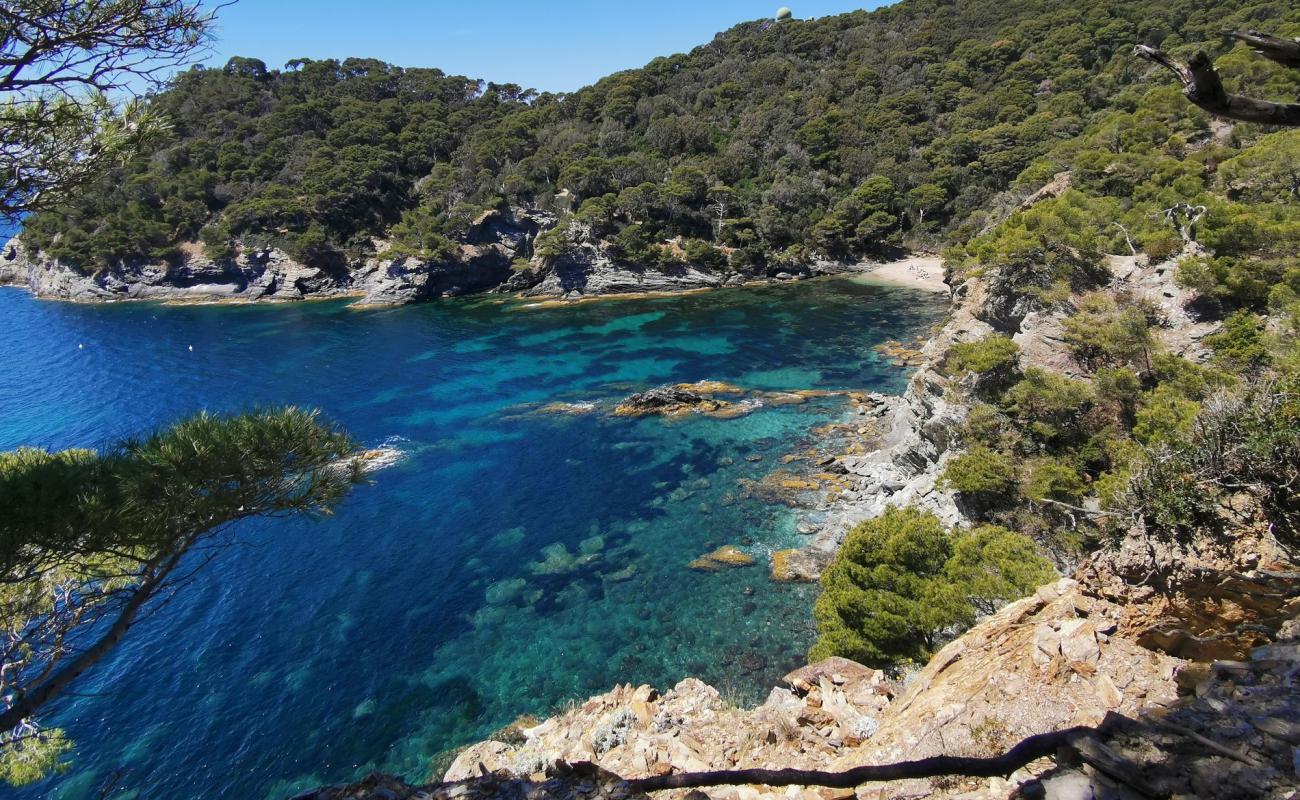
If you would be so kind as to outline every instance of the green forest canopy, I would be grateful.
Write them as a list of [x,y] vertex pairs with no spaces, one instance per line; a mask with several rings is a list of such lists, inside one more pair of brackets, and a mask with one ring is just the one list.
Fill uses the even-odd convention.
[[[114,261],[174,257],[182,241],[201,239],[213,255],[228,252],[236,241],[250,246],[277,245],[308,261],[370,256],[394,225],[399,251],[454,259],[453,241],[483,210],[508,203],[577,211],[576,219],[626,259],[654,263],[656,242],[682,235],[704,259],[720,244],[738,265],[866,255],[901,241],[962,244],[1060,169],[1077,167],[1087,191],[1115,200],[1103,213],[1122,213],[1141,202],[1138,245],[1169,250],[1169,230],[1146,218],[1147,206],[1206,193],[1205,172],[1263,133],[1243,126],[1209,156],[1158,168],[1167,197],[1134,188],[1149,177],[1148,150],[1179,150],[1208,137],[1210,117],[1188,106],[1168,77],[1130,55],[1134,43],[1157,45],[1175,54],[1205,47],[1225,53],[1216,32],[1238,26],[1300,34],[1300,13],[1281,0],[1238,0],[1207,5],[1194,2],[906,0],[888,8],[783,24],[744,22],[687,54],[657,58],[643,68],[617,73],[573,94],[559,95],[447,75],[436,69],[402,69],[372,59],[296,60],[275,71],[254,58],[233,58],[223,69],[194,69],[152,101],[175,122],[172,141],[121,169],[62,209],[37,215],[27,223],[27,241],[87,271]],[[1246,80],[1254,94],[1283,96],[1296,91],[1296,79],[1238,46],[1219,64],[1228,81]],[[1224,184],[1246,201],[1275,196],[1286,188],[1238,184]],[[1107,247],[1124,246],[1106,221],[1097,226]],[[1254,157],[1280,159],[1292,139]],[[559,235],[548,253],[560,254],[567,238]],[[1254,173],[1244,161],[1230,175]]]

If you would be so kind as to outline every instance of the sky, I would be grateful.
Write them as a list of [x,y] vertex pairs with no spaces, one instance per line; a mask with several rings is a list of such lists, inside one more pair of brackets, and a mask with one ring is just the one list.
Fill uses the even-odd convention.
[[[625,0],[480,0],[454,3],[443,0],[241,0],[218,11],[217,41],[205,63],[218,67],[233,55],[258,58],[277,69],[293,58],[373,57],[405,67],[436,67],[450,73],[556,92],[576,90],[612,72],[642,66],[654,57],[688,51],[739,22],[773,16],[783,0],[657,0],[648,3]],[[885,5],[884,0],[784,0],[799,19]]]

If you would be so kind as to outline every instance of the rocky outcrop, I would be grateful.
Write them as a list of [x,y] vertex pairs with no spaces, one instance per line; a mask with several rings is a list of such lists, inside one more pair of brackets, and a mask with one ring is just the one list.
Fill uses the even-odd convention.
[[[723,769],[788,768],[838,771],[940,755],[997,756],[1028,736],[1079,726],[1100,727],[1099,750],[1111,760],[1112,771],[1041,759],[1005,777],[910,780],[861,786],[854,790],[718,786],[707,790],[710,800],[836,800],[911,797],[1009,798],[1142,797],[1134,788],[1162,789],[1148,796],[1269,797],[1294,784],[1293,746],[1299,739],[1300,690],[1293,677],[1300,658],[1300,617],[1282,625],[1273,643],[1252,650],[1243,661],[1195,663],[1144,645],[1132,611],[1147,604],[1138,588],[1125,597],[1103,597],[1075,579],[1062,579],[999,611],[941,649],[925,667],[902,682],[846,659],[832,658],[789,673],[761,706],[747,710],[728,705],[712,687],[688,678],[662,695],[651,686],[622,686],[544,722],[521,728],[516,738],[477,744],[460,753],[443,779],[454,782],[473,780],[486,770],[499,778],[538,782],[555,773],[556,762],[590,762],[598,773],[614,773],[626,779]],[[675,798],[686,794],[676,789],[656,796]]]
[[734,545],[724,545],[709,553],[703,555],[693,560],[688,564],[688,568],[696,571],[713,572],[741,567],[751,566],[756,562],[755,558]]
[[197,246],[185,247],[186,255],[176,263],[152,263],[122,264],[87,274],[27,248],[16,238],[5,245],[0,261],[0,283],[22,287],[41,298],[86,302],[141,299],[195,302],[274,300],[295,300],[311,297],[345,296],[357,293],[351,277],[347,272],[309,267],[295,261],[283,251],[272,249],[248,251],[233,257],[216,260],[202,256]]
[[[575,299],[586,297],[635,293],[665,293],[743,285],[759,281],[783,281],[858,270],[862,265],[841,262],[817,261],[802,265],[780,265],[733,267],[729,265],[715,266],[685,262],[648,267],[628,263],[615,257],[606,243],[600,240],[581,224],[574,223],[575,242],[567,253],[549,262],[534,260],[527,269],[517,274],[503,286],[504,290],[521,292],[524,296]],[[683,255],[676,243],[669,244]]]
[[[998,293],[994,280],[972,279],[956,288],[948,320],[920,351],[919,366],[901,397],[871,395],[869,402],[857,403],[857,414],[849,420],[859,431],[857,451],[834,455],[834,463],[846,473],[816,507],[803,513],[801,523],[817,531],[807,545],[785,563],[798,564],[797,579],[816,579],[854,525],[881,514],[888,506],[912,506],[931,511],[949,526],[968,526],[970,521],[952,493],[938,482],[957,445],[956,436],[967,414],[966,387],[952,385],[941,369],[946,354],[955,343],[977,340],[997,331],[1011,336],[1020,348],[1020,367],[1038,366],[1076,378],[1088,377],[1064,344],[1062,320],[1074,309],[1067,303],[1044,308],[1023,299],[1010,305]],[[1176,261],[1149,264],[1144,257],[1108,256],[1104,264],[1112,278],[1096,289],[1147,303],[1161,318],[1154,335],[1168,351],[1198,362],[1208,357],[1203,338],[1218,329],[1217,323],[1200,321],[1188,308],[1193,294],[1175,283]],[[1003,330],[985,320],[1004,321],[1011,327]],[[1078,564],[1064,560],[1058,565],[1068,571]],[[885,354],[894,357],[899,351],[892,349]]]
[[689,677],[662,695],[651,686],[621,686],[608,693],[590,699],[580,707],[524,731],[524,741],[514,745],[493,741],[475,745],[462,752],[448,770],[445,780],[460,780],[479,774],[480,766],[524,777],[541,777],[554,762],[587,762],[627,778],[718,768],[777,767],[815,767],[828,761],[837,751],[864,743],[876,730],[876,719],[897,687],[879,672],[841,659],[792,673],[758,708],[742,710],[725,702],[716,689]]
[[571,768],[555,770],[538,780],[522,779],[504,775],[477,775],[461,781],[419,787],[389,775],[373,774],[360,781],[346,785],[323,787],[295,795],[291,800],[647,800],[647,795],[629,791],[620,777],[587,766],[580,765]]
[[686,264],[664,267],[645,268],[616,262],[603,252],[593,249],[589,252],[563,257],[550,264],[540,265],[516,278],[507,288],[520,288],[525,297],[560,297],[575,299],[584,296],[654,292],[674,292],[742,284],[746,279],[737,275],[729,275]]
[[631,395],[616,406],[612,414],[622,417],[639,417],[653,415],[669,417],[678,417],[697,413],[717,418],[728,419],[745,415],[761,406],[761,400],[751,398],[734,402],[727,400],[718,399],[717,395],[746,395],[746,390],[717,381],[701,381],[696,383],[685,383],[658,387]]
[[25,247],[19,238],[8,242],[0,253],[0,283],[24,287],[39,297],[82,302],[143,299],[184,302],[255,301],[285,301],[312,298],[355,297],[370,305],[391,305],[493,290],[510,280],[514,259],[531,256],[531,242],[541,228],[554,224],[554,216],[539,212],[518,209],[485,213],[468,231],[459,258],[453,261],[427,261],[414,258],[374,259],[350,263],[344,261],[314,266],[301,263],[279,249],[240,248],[235,255],[216,259],[206,256],[198,243],[183,244],[176,260],[118,264],[86,273]]
[[948,378],[940,371],[944,356],[954,343],[977,340],[993,330],[974,315],[981,296],[972,296],[969,286],[960,288],[946,324],[920,349],[921,367],[915,372],[902,396],[864,395],[849,423],[859,431],[860,445],[834,457],[823,469],[840,472],[837,489],[816,508],[804,513],[801,524],[815,531],[810,542],[786,562],[797,566],[797,580],[815,580],[833,557],[848,531],[857,523],[878,516],[889,506],[914,506],[931,511],[949,526],[964,526],[969,523],[952,493],[938,485],[967,409],[965,403],[949,391]]
[[[185,302],[237,302],[297,300],[309,298],[358,297],[361,305],[395,305],[483,292],[518,292],[526,296],[574,299],[615,294],[669,292],[736,286],[756,281],[789,280],[861,269],[859,264],[820,262],[797,266],[734,269],[685,263],[651,268],[617,261],[603,242],[583,233],[570,253],[550,261],[534,257],[533,242],[539,232],[555,227],[557,215],[531,207],[484,211],[458,242],[462,251],[456,259],[432,261],[409,257],[349,261],[340,256],[330,264],[307,265],[279,249],[239,247],[235,255],[213,259],[195,242],[182,243],[174,260],[122,263],[85,272],[25,247],[17,237],[0,249],[0,285],[22,286],[42,298],[87,302],[140,299]],[[382,254],[387,244],[376,240],[374,249]]]

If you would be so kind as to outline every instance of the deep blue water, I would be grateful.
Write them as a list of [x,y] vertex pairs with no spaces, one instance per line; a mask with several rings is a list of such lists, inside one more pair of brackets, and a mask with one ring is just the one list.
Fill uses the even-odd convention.
[[[71,771],[17,795],[88,799],[112,783],[114,798],[279,797],[381,768],[424,780],[437,753],[475,740],[525,712],[540,713],[627,680],[667,686],[690,674],[715,683],[737,700],[757,701],[781,674],[799,663],[810,641],[813,587],[774,584],[766,578],[766,552],[798,543],[791,509],[739,497],[737,479],[756,479],[780,466],[779,456],[810,443],[810,429],[845,412],[841,399],[761,409],[741,419],[637,420],[532,414],[538,403],[610,400],[664,382],[718,379],[757,389],[838,388],[901,391],[907,375],[873,352],[874,343],[918,334],[943,311],[939,300],[915,292],[836,279],[659,299],[612,301],[553,309],[477,299],[379,311],[357,311],[335,302],[243,307],[83,306],[37,301],[16,290],[0,290],[0,447],[100,445],[201,409],[234,410],[268,402],[317,406],[368,444],[397,440],[407,458],[355,491],[336,516],[321,522],[266,521],[239,530],[243,543],[226,551],[168,605],[139,625],[52,718],[79,743]],[[759,565],[716,575],[689,572],[688,560],[747,536]]]

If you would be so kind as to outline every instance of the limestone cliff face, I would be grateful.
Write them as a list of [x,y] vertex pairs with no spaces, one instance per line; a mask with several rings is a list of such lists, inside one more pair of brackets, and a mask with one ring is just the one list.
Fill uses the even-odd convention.
[[[739,285],[756,280],[788,280],[849,270],[850,265],[821,262],[802,267],[737,270],[684,263],[669,267],[646,268],[613,259],[604,244],[586,235],[573,252],[552,262],[533,257],[533,239],[558,221],[554,214],[536,209],[514,208],[483,213],[459,243],[462,253],[455,261],[428,261],[415,258],[371,259],[312,266],[295,261],[288,253],[277,249],[240,248],[234,257],[210,259],[198,243],[183,243],[180,257],[172,262],[120,263],[88,274],[28,248],[17,237],[0,249],[0,285],[22,286],[41,298],[86,302],[141,299],[189,302],[246,301],[285,301],[311,298],[356,297],[365,305],[394,305],[489,291],[518,292],[531,297],[577,297],[642,292],[668,292]],[[376,250],[382,251],[386,244],[376,241]]]
[[[951,380],[942,369],[947,352],[957,343],[975,341],[997,331],[1011,336],[1020,349],[1020,368],[1037,366],[1075,377],[1084,377],[1062,339],[1062,321],[1073,309],[1067,304],[1043,310],[1021,301],[1009,305],[998,292],[998,274],[965,281],[954,289],[949,317],[920,350],[920,364],[900,397],[877,397],[874,407],[861,407],[853,422],[864,424],[857,451],[835,456],[849,483],[844,491],[824,498],[803,516],[803,529],[813,532],[809,544],[790,557],[794,577],[813,581],[834,556],[848,531],[859,522],[878,516],[888,506],[913,506],[933,512],[948,526],[967,526],[971,523],[954,494],[943,488],[939,480],[948,461],[962,448],[957,436],[968,410],[969,386]],[[1217,324],[1199,321],[1186,310],[1192,294],[1174,283],[1175,261],[1150,264],[1143,258],[1111,256],[1104,263],[1106,279],[1097,281],[1097,291],[1126,294],[1147,302],[1164,318],[1154,334],[1170,352],[1201,362],[1208,355],[1200,340],[1217,329]],[[1067,573],[1077,566],[1066,554],[1055,554],[1060,568]]]
[[281,250],[241,248],[235,256],[217,259],[206,257],[196,242],[181,246],[181,259],[171,262],[122,263],[87,274],[24,246],[20,239],[14,239],[0,251],[0,283],[22,287],[43,298],[85,302],[141,299],[192,302],[239,301],[285,301],[311,298],[356,297],[371,305],[396,304],[491,290],[510,280],[512,260],[531,254],[531,240],[544,225],[553,224],[553,217],[520,211],[487,213],[469,230],[458,261],[434,262],[411,258],[317,265],[302,264]]
[[[1025,798],[1133,798],[1176,794],[1193,797],[1287,797],[1296,777],[1291,747],[1300,731],[1300,691],[1293,678],[1300,655],[1300,593],[1275,608],[1273,643],[1237,651],[1240,660],[1210,663],[1187,660],[1150,646],[1149,635],[1163,615],[1139,587],[1117,596],[1115,583],[1098,593],[1077,579],[1062,579],[999,611],[939,651],[925,667],[900,683],[845,659],[829,659],[789,674],[761,706],[745,710],[728,705],[713,688],[689,678],[662,694],[648,686],[620,686],[546,722],[516,726],[499,739],[474,745],[461,753],[442,780],[473,784],[483,772],[540,782],[555,775],[555,762],[587,762],[624,779],[683,772],[745,768],[838,770],[944,755],[983,757],[1001,754],[1026,736],[1074,727],[1106,725],[1104,751],[1134,770],[1126,776],[1044,759],[1002,778],[898,781],[843,790],[815,788],[717,787],[706,791],[711,800],[881,800],[900,797]],[[1232,746],[1208,750],[1196,737],[1227,738]],[[680,798],[681,790],[657,795]]]

